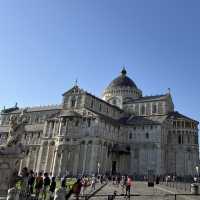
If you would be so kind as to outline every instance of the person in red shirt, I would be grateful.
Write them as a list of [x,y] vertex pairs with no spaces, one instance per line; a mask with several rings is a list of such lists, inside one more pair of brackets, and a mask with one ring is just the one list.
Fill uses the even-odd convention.
[[130,191],[132,184],[132,179],[129,177],[127,177],[126,188],[126,197],[127,195],[130,196]]

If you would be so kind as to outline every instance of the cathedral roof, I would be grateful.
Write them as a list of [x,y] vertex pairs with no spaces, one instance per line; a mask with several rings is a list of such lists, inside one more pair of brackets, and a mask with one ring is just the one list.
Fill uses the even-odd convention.
[[82,116],[78,113],[74,111],[70,110],[65,110],[61,112],[60,117],[80,117]]
[[154,125],[159,124],[159,123],[149,119],[147,119],[141,116],[132,116],[127,120],[127,124],[132,125],[136,124],[139,125]]
[[33,107],[21,108],[13,110],[9,111],[11,112],[6,112],[12,114],[16,114],[20,113],[25,110],[27,112],[36,112],[43,111],[56,110],[60,110],[62,107],[62,105],[50,105],[46,106],[37,106]]
[[181,118],[191,121],[198,123],[199,123],[199,122],[182,114],[178,113],[180,112],[174,111],[176,112],[171,112],[169,113],[167,118],[170,119],[181,119]]
[[169,94],[164,94],[162,95],[158,95],[148,96],[140,97],[140,98],[128,101],[125,102],[128,103],[137,103],[138,101],[138,103],[142,102],[157,101],[161,100],[167,97],[168,95]]
[[121,70],[121,75],[116,78],[110,83],[106,89],[111,89],[121,87],[130,87],[137,88],[137,87],[133,80],[127,76],[126,75],[127,73],[124,67],[122,71]]
[[127,125],[155,125],[160,124],[160,123],[146,118],[141,116],[132,116],[128,117],[122,118],[121,117],[120,122]]

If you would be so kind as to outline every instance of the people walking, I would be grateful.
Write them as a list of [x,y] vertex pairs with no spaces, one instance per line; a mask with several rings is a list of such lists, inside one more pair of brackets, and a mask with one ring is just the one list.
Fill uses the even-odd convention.
[[33,194],[33,190],[35,181],[35,176],[33,171],[32,170],[29,172],[28,179],[28,186],[30,194]]
[[132,182],[131,178],[129,177],[127,177],[126,188],[126,196],[130,197],[130,193]]
[[93,176],[91,182],[91,190],[95,190],[96,186],[96,178],[97,177]]
[[54,194],[56,187],[56,182],[55,177],[52,177],[51,180],[50,189],[49,187],[50,195],[50,200],[53,200],[54,198]]
[[43,186],[42,198],[45,200],[46,200],[47,192],[48,188],[50,185],[50,179],[48,175],[48,173],[44,173]]
[[43,181],[42,172],[40,172],[36,178],[35,188],[36,192],[36,198],[39,198],[40,192],[42,191],[43,185]]

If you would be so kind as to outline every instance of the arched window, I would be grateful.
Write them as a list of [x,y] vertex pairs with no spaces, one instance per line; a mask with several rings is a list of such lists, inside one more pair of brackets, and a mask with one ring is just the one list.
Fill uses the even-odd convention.
[[157,105],[155,104],[153,104],[152,111],[152,113],[157,113]]
[[116,105],[117,104],[116,99],[113,99],[112,103],[114,104],[112,105]]
[[146,135],[146,139],[149,139],[149,133],[147,131]]
[[178,137],[178,144],[181,144],[182,139],[180,134]]
[[129,133],[129,139],[132,139],[132,133]]
[[91,107],[92,109],[94,105],[94,101],[92,99],[91,103]]
[[72,98],[71,101],[71,107],[74,108],[76,103],[76,99],[74,98]]
[[145,105],[142,105],[141,110],[141,115],[145,115]]
[[89,119],[87,120],[88,124],[88,127],[92,126],[91,125],[91,119]]
[[76,128],[78,125],[79,127],[79,121],[78,119],[75,123]]

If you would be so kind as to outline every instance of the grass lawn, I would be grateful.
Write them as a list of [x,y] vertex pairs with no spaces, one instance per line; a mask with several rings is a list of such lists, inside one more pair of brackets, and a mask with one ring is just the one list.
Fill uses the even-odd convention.
[[[66,187],[68,190],[72,188],[73,184],[76,182],[76,178],[67,178],[66,181]],[[61,181],[58,177],[56,180],[56,188],[60,188],[61,186]],[[21,187],[21,181],[18,181],[16,184],[17,189],[19,189],[20,191]],[[47,195],[47,199],[49,199],[49,193],[47,189],[48,194]],[[42,191],[41,193],[39,198],[42,198]],[[34,187],[34,194],[35,192],[35,185]]]

